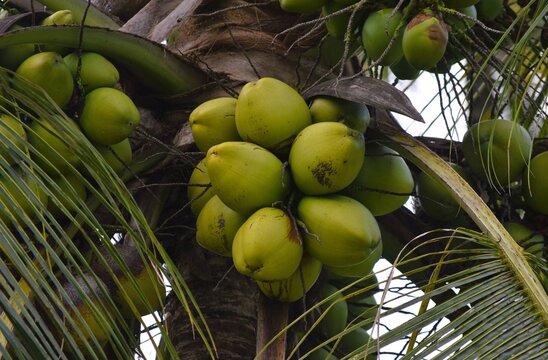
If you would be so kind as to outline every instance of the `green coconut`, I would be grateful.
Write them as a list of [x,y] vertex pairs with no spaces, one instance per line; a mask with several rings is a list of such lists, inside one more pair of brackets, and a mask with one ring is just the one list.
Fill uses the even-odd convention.
[[238,212],[248,215],[262,207],[267,207],[285,198],[291,190],[289,173],[279,159],[272,153],[260,146],[249,142],[224,142],[209,149],[207,156],[207,166],[210,179],[214,190],[224,204]]
[[416,69],[408,63],[404,56],[400,61],[390,67],[390,69],[397,78],[401,80],[412,80],[417,78],[420,74],[420,70]]
[[[30,43],[14,45],[0,49],[0,66],[15,71],[20,64],[26,59],[34,54],[35,54],[35,45]],[[15,24],[8,30],[18,30],[24,27]]]
[[206,203],[215,195],[215,191],[211,185],[211,183],[207,166],[207,160],[205,157],[197,164],[192,173],[188,182],[187,193],[188,200],[191,201],[191,210],[194,215],[198,215]]
[[228,141],[239,141],[241,140],[236,127],[235,119],[236,99],[229,97],[221,97],[204,102],[195,108],[191,113],[189,118],[189,122],[194,140],[199,150],[206,153],[212,146]]
[[22,62],[17,69],[16,73],[29,81],[42,88],[60,108],[68,104],[72,96],[74,88],[72,74],[60,54],[53,52],[42,52],[29,57]]
[[311,117],[308,106],[303,97],[293,88],[287,84],[277,79],[266,77],[256,81],[248,82],[241,90],[236,104],[235,119],[237,130],[241,138],[247,142],[251,142],[277,153],[286,153],[292,141],[299,132],[311,123]]
[[256,280],[265,281],[283,280],[290,277],[298,268],[302,258],[303,252],[302,242],[295,221],[285,212],[279,208],[265,207],[257,211],[248,218],[239,229],[234,238],[232,248],[232,255],[235,267],[239,272]]
[[421,12],[412,19],[408,24],[404,32],[402,42],[403,54],[408,63],[414,68],[418,70],[423,70],[432,68],[440,61],[444,54],[448,43],[448,34],[447,27],[443,21],[428,13]]
[[313,123],[326,122],[341,122],[350,128],[363,133],[365,132],[371,120],[370,112],[367,105],[334,97],[326,96],[320,96],[313,99],[312,103],[310,105],[310,111]]
[[477,15],[480,20],[485,21],[492,21],[496,19],[500,15],[501,15],[504,10],[504,4],[503,0],[480,0],[475,6],[477,11]]
[[[459,214],[463,212],[459,202],[455,199],[446,185],[435,179],[427,173],[422,172],[417,176],[416,188],[417,194],[421,207],[425,214],[434,219],[440,221],[449,221],[455,219]],[[456,164],[450,163],[451,167],[462,177],[467,180],[468,176],[462,167]]]
[[[383,58],[379,63],[380,65],[389,66],[398,62],[403,57],[402,46],[403,25],[397,33],[395,32],[402,21],[402,16],[401,12],[397,11],[393,13],[394,8],[387,8],[372,13],[368,16],[363,25],[361,34],[362,44],[368,56],[374,61],[378,61],[385,52],[389,45],[391,46]],[[390,44],[393,37],[396,39]]]
[[522,176],[522,192],[527,206],[536,212],[544,215],[548,215],[548,184],[546,180],[546,175],[548,172],[548,151],[545,151],[532,158],[528,168],[526,168]]
[[26,148],[25,143],[27,140],[27,136],[24,128],[20,120],[7,114],[0,114],[0,145],[0,158],[3,158],[9,165],[13,165],[15,162],[17,157],[14,158],[11,154],[13,145],[21,151],[25,151]]
[[497,119],[478,122],[470,127],[463,137],[462,146],[464,156],[473,172],[482,179],[487,181],[494,187],[508,187],[510,183],[519,179],[528,162],[532,148],[532,139],[526,129],[517,122]]
[[[371,341],[367,330],[361,327],[357,327],[353,329],[353,330],[342,336],[339,344],[338,349],[346,354],[351,354],[356,352],[365,350],[366,347],[373,348],[375,347],[375,343]],[[364,360],[372,360],[377,359],[377,355],[369,354]],[[363,360],[363,355],[359,357]]]
[[279,0],[280,5],[283,10],[289,12],[302,13],[306,13],[313,12],[319,10],[323,6],[328,3],[328,0]]
[[364,161],[359,173],[356,178],[348,187],[343,190],[344,194],[353,198],[359,201],[370,210],[374,216],[379,216],[389,214],[404,205],[413,191],[414,187],[414,181],[411,171],[403,158],[395,151],[390,148],[378,143],[367,143]]
[[196,239],[199,245],[210,251],[222,256],[232,257],[232,244],[236,233],[242,224],[246,221],[247,217],[231,209],[227,206],[215,195],[204,205],[197,218],[196,225]]
[[320,289],[319,300],[330,298],[328,300],[320,305],[320,310],[324,317],[320,320],[319,325],[320,331],[325,338],[330,338],[344,331],[347,323],[348,309],[346,301],[342,293],[334,286],[326,282]]
[[38,213],[42,212],[47,205],[48,198],[42,186],[31,174],[27,173],[18,172],[18,175],[14,177],[0,176],[0,220],[6,224],[10,223],[10,219],[14,225],[20,226],[24,221],[19,214],[23,214],[31,220],[36,219]]
[[[79,76],[79,78],[86,94],[95,89],[102,87],[113,87],[118,83],[120,76],[118,70],[110,61],[100,54],[92,52],[85,52],[81,54],[81,66]],[[73,77],[77,80],[76,78],[78,66],[78,53],[70,53],[63,58],[65,62],[71,71]]]
[[356,200],[342,195],[329,195],[325,196],[306,196],[301,199],[297,206],[298,216],[306,228],[304,239],[305,249],[309,254],[328,266],[339,267],[355,265],[367,259],[381,240],[381,236],[378,224],[374,217],[368,209]]
[[130,97],[120,90],[108,87],[102,87],[94,90],[86,95],[83,108],[79,120],[81,128],[87,137],[93,142],[102,145],[111,145],[120,142],[132,134],[135,129],[140,123],[140,112]]
[[445,0],[444,3],[446,7],[454,9],[464,8],[473,5],[477,4],[480,0]]
[[543,256],[544,244],[544,237],[541,233],[536,233],[529,228],[519,223],[515,222],[506,222],[502,224],[515,241],[521,246],[529,252],[540,258],[544,257]]
[[334,193],[347,187],[357,176],[363,163],[365,143],[363,134],[341,123],[333,122],[321,122],[309,126],[299,133],[290,150],[289,161],[292,176],[298,188],[304,193],[310,195],[317,195]]
[[[43,170],[52,175],[57,175],[66,171],[71,166],[76,166],[80,163],[80,159],[70,144],[65,140],[70,134],[63,131],[60,124],[58,126],[44,120],[40,119],[32,122],[29,127],[28,134],[28,138],[29,142],[38,153],[30,152],[33,159]],[[80,132],[78,126],[72,120],[65,125],[72,127],[71,131]]]
[[298,269],[288,278],[281,280],[268,282],[262,281],[257,281],[257,284],[261,292],[266,296],[272,299],[283,302],[293,302],[302,298],[316,282],[320,274],[322,267],[322,263],[314,258],[304,253]]
[[[325,24],[329,35],[339,38],[344,38],[345,35],[348,29],[350,18],[352,14],[352,9],[342,14],[330,17],[326,20]],[[347,7],[347,5],[342,4],[335,2],[330,2],[322,7],[322,16],[328,16]],[[353,28],[357,26],[356,21],[357,17],[355,16],[353,24]],[[351,32],[353,29],[350,29]]]
[[60,204],[60,208],[51,197],[47,202],[48,208],[54,215],[59,216],[63,215],[65,211],[74,212],[81,208],[81,202],[86,199],[87,193],[82,177],[73,173],[67,173],[58,176],[54,179],[61,191],[56,191],[52,186],[51,190],[53,195]]
[[[454,36],[458,36],[460,38],[465,33],[469,31],[469,29],[476,23],[472,20],[460,17],[455,15],[455,16],[450,15],[446,19],[447,24],[450,26],[451,32]],[[477,18],[477,11],[475,6],[472,5],[464,8],[456,9],[459,13],[475,19]]]
[[325,267],[334,274],[345,277],[352,277],[354,278],[363,277],[369,274],[372,270],[374,266],[380,258],[382,254],[382,241],[379,241],[372,251],[366,258],[365,260],[354,265],[337,267],[331,266]]
[[131,162],[133,157],[131,145],[129,138],[127,138],[118,143],[114,144],[108,146],[96,145],[96,147],[99,152],[103,157],[109,166],[118,174],[122,174],[126,170],[128,166]]

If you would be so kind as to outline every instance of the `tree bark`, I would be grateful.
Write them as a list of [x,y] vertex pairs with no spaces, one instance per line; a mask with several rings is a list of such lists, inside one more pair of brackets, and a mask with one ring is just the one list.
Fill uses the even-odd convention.
[[[248,360],[255,357],[255,336],[256,332],[258,287],[249,279],[244,277],[233,268],[232,259],[224,258],[202,249],[196,243],[192,242],[177,247],[175,260],[179,265],[184,278],[203,314],[208,327],[214,339],[217,359],[236,359]],[[180,301],[175,296],[170,296],[165,307],[166,325],[170,334],[171,339],[180,359],[203,360],[211,358],[202,340],[191,323],[189,318]]]
[[106,13],[116,17],[123,21],[126,21],[135,15],[141,8],[147,4],[151,0],[92,0],[91,3]]

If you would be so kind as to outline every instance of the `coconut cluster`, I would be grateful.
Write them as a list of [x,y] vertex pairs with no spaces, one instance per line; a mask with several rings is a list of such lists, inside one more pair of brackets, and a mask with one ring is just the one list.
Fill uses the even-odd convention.
[[421,4],[403,14],[408,5],[404,2],[400,8],[394,8],[397,2],[389,1],[361,3],[357,0],[279,0],[280,6],[285,11],[296,13],[310,13],[317,12],[321,14],[318,20],[324,22],[328,35],[324,40],[318,54],[312,51],[309,55],[316,58],[329,67],[336,65],[344,53],[346,48],[353,52],[360,48],[371,63],[389,67],[396,77],[403,80],[415,79],[422,70],[433,72],[445,72],[455,63],[465,58],[461,51],[462,44],[469,44],[468,34],[478,19],[484,22],[493,21],[504,12],[503,0],[460,0],[444,1],[443,8],[420,8]]
[[314,284],[323,266],[340,276],[360,277],[369,274],[382,252],[381,234],[375,216],[386,214],[402,206],[413,189],[413,178],[404,160],[386,146],[372,142],[366,145],[365,132],[371,118],[366,105],[329,97],[317,97],[308,104],[294,88],[277,79],[267,77],[245,84],[237,98],[217,98],[202,103],[191,112],[189,122],[198,149],[206,154],[191,174],[188,191],[192,211],[197,215],[196,238],[201,246],[220,255],[232,257],[237,271],[257,281],[258,286],[267,296],[287,302],[298,300]]
[[[81,176],[76,175],[73,169],[82,169],[79,157],[73,149],[74,144],[69,139],[74,137],[74,133],[81,133],[86,136],[115,172],[120,173],[125,170],[132,157],[132,151],[129,138],[140,123],[140,114],[132,99],[119,89],[119,72],[115,65],[101,54],[90,52],[77,53],[74,49],[58,47],[41,47],[41,52],[36,52],[33,44],[26,44],[19,47],[1,60],[2,64],[13,71],[24,80],[14,81],[16,87],[23,81],[32,83],[40,94],[46,95],[70,116],[59,116],[55,122],[47,121],[38,115],[9,112],[8,107],[0,116],[2,137],[19,148],[19,154],[8,153],[9,146],[3,147],[0,151],[0,157],[9,165],[19,172],[17,164],[21,157],[28,156],[65,191],[52,199],[45,196],[39,186],[30,180],[26,182],[31,190],[55,214],[62,215],[64,211],[72,211],[76,209],[78,201],[86,200],[87,192]],[[71,11],[63,10],[55,13],[43,20],[42,25],[66,25],[75,24]],[[17,199],[22,198],[16,185],[7,177],[0,180],[10,194],[8,198]],[[2,220],[7,221],[19,213],[6,200],[0,214]],[[30,216],[31,204],[22,203],[17,205]],[[22,178],[28,177],[21,173]]]
[[[132,151],[129,138],[140,123],[140,114],[133,100],[121,90],[119,84],[120,76],[117,67],[108,59],[99,53],[89,52],[78,53],[75,49],[56,46],[36,46],[32,43],[7,48],[0,53],[0,65],[15,72],[12,84],[23,92],[33,91],[54,102],[65,114],[56,116],[52,122],[31,111],[12,111],[10,104],[3,104],[0,114],[0,138],[3,144],[0,148],[0,157],[5,175],[0,177],[0,223],[17,228],[24,227],[30,221],[35,221],[40,207],[28,199],[33,196],[40,201],[42,207],[59,219],[75,212],[88,197],[88,188],[93,182],[75,150],[76,142],[72,139],[80,133],[90,141],[114,172],[120,174],[125,171],[132,158]],[[97,292],[106,287],[112,294],[124,317],[131,319],[157,310],[165,294],[164,282],[150,264],[146,264],[131,251],[118,247],[121,257],[134,272],[135,278],[133,284],[122,274],[119,263],[109,258],[109,268],[120,281],[120,286],[114,284],[111,273],[105,273],[89,287],[84,288],[83,292]],[[68,282],[63,286],[77,306],[79,314],[71,314],[78,322],[77,326],[89,326],[100,341],[106,341],[107,332],[91,320],[89,308],[80,301],[80,295],[74,285]],[[64,10],[53,13],[42,21],[42,25],[67,25],[76,24],[70,10]],[[75,275],[79,282],[90,275]],[[29,163],[36,166],[30,172],[27,167]]]

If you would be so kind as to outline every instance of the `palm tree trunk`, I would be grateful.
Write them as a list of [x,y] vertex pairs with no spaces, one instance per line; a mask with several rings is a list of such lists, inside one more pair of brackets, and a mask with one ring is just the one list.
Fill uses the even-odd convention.
[[[201,248],[195,242],[177,247],[175,262],[179,265],[184,278],[203,314],[209,329],[214,338],[216,349],[216,357],[220,359],[252,359],[255,354],[255,340],[256,332],[258,291],[256,285],[250,280],[237,273],[232,264],[232,260],[215,255]],[[186,312],[176,297],[169,296],[165,309],[166,324],[171,339],[180,359],[203,360],[211,358],[202,340],[193,327]]]

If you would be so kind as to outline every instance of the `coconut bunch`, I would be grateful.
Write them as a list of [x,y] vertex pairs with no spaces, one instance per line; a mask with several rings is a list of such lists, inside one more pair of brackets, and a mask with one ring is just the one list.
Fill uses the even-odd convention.
[[[87,191],[83,180],[86,176],[80,158],[75,150],[77,134],[81,134],[88,139],[117,174],[125,170],[132,157],[132,151],[129,139],[140,122],[140,113],[131,98],[119,89],[119,70],[110,60],[98,53],[92,52],[77,53],[75,49],[54,45],[36,46],[32,43],[4,48],[0,54],[0,65],[15,72],[19,77],[14,77],[14,86],[28,91],[30,86],[40,95],[49,97],[67,116],[57,116],[58,122],[47,121],[38,114],[11,111],[9,106],[0,111],[0,136],[8,143],[16,144],[19,150],[15,152],[5,145],[0,151],[0,158],[19,173],[18,163],[24,162],[24,158],[30,156],[35,163],[59,186],[51,190],[55,196],[46,196],[44,191],[30,179],[25,184],[48,209],[58,216],[76,210],[78,202],[86,200]],[[3,205],[0,214],[0,220],[19,222],[18,207],[28,215],[32,216],[32,204],[26,200],[12,178],[0,177],[0,181],[10,194],[0,199]],[[43,26],[58,25],[76,25],[71,11],[63,10],[52,14],[41,21]],[[16,203],[11,203],[8,199],[16,199]]]
[[382,252],[381,235],[375,216],[386,214],[402,206],[413,189],[411,173],[404,160],[392,150],[380,144],[366,144],[365,135],[370,118],[367,106],[336,98],[318,97],[308,103],[295,89],[279,80],[267,77],[245,84],[237,98],[217,98],[202,103],[191,112],[189,120],[196,146],[207,155],[195,168],[189,180],[188,193],[192,211],[196,216],[196,239],[201,246],[220,255],[232,257],[236,270],[254,279],[263,293],[272,298],[290,302],[301,298],[316,281],[323,266],[339,276],[360,277],[369,274]]
[[[420,8],[407,11],[410,2],[403,2],[399,8],[394,8],[396,1],[384,1],[360,4],[358,0],[311,0],[307,1],[289,0],[280,0],[280,7],[286,11],[296,13],[319,13],[327,31],[327,36],[321,47],[325,48],[319,54],[311,50],[308,55],[320,58],[321,63],[330,67],[337,65],[347,46],[351,53],[361,48],[370,61],[379,65],[388,66],[396,77],[405,80],[415,79],[422,70],[433,72],[448,71],[451,65],[463,59],[464,55],[458,49],[463,46],[448,46],[452,37],[455,44],[468,44],[467,35],[478,19],[484,22],[492,22],[503,13],[504,8],[502,0],[453,0],[443,2],[444,8],[440,11],[434,12],[429,8]],[[409,13],[404,18],[403,13]]]

